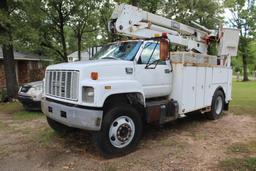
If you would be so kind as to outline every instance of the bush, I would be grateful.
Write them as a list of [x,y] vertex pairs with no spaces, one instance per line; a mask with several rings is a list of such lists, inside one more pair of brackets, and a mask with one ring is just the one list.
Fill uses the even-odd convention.
[[7,92],[6,88],[2,88],[1,90],[0,88],[0,102],[6,102],[7,98]]

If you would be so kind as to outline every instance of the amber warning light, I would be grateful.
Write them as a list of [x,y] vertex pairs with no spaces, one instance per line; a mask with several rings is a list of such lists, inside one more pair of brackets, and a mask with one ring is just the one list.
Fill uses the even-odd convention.
[[98,72],[91,72],[91,79],[94,80],[98,80]]

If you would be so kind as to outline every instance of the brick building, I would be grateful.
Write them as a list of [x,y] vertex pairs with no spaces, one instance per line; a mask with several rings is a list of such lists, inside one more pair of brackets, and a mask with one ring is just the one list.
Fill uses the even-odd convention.
[[[49,59],[45,59],[45,57],[33,54],[24,53],[16,51],[14,51],[15,66],[17,79],[19,85],[23,85],[22,84],[34,81],[42,80],[43,78],[46,65],[50,63],[50,61]],[[6,85],[5,80],[5,76],[3,60],[3,55],[1,47],[0,50],[0,88],[4,88]]]

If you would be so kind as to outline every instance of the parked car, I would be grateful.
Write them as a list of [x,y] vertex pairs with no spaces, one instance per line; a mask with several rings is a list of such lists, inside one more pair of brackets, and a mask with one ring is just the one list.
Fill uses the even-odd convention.
[[43,86],[43,81],[35,81],[37,82],[33,82],[22,85],[19,90],[18,95],[18,100],[21,102],[25,109],[30,110],[41,110],[41,101]]

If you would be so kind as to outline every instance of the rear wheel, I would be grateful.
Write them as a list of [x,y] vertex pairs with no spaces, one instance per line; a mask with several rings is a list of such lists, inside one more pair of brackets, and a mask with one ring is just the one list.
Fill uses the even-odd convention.
[[142,123],[141,118],[138,112],[130,105],[124,104],[111,108],[104,116],[102,124],[102,129],[94,135],[96,142],[98,147],[105,157],[120,156],[128,153],[134,150],[140,139],[142,131]]
[[52,118],[47,117],[47,121],[49,126],[55,131],[60,134],[64,134],[69,133],[75,130],[76,129],[67,126],[55,121],[56,120],[50,119]]
[[223,112],[224,104],[224,95],[222,91],[218,90],[214,93],[214,95],[212,101],[211,110],[208,114],[207,112],[207,117],[212,120],[218,119],[222,113]]

